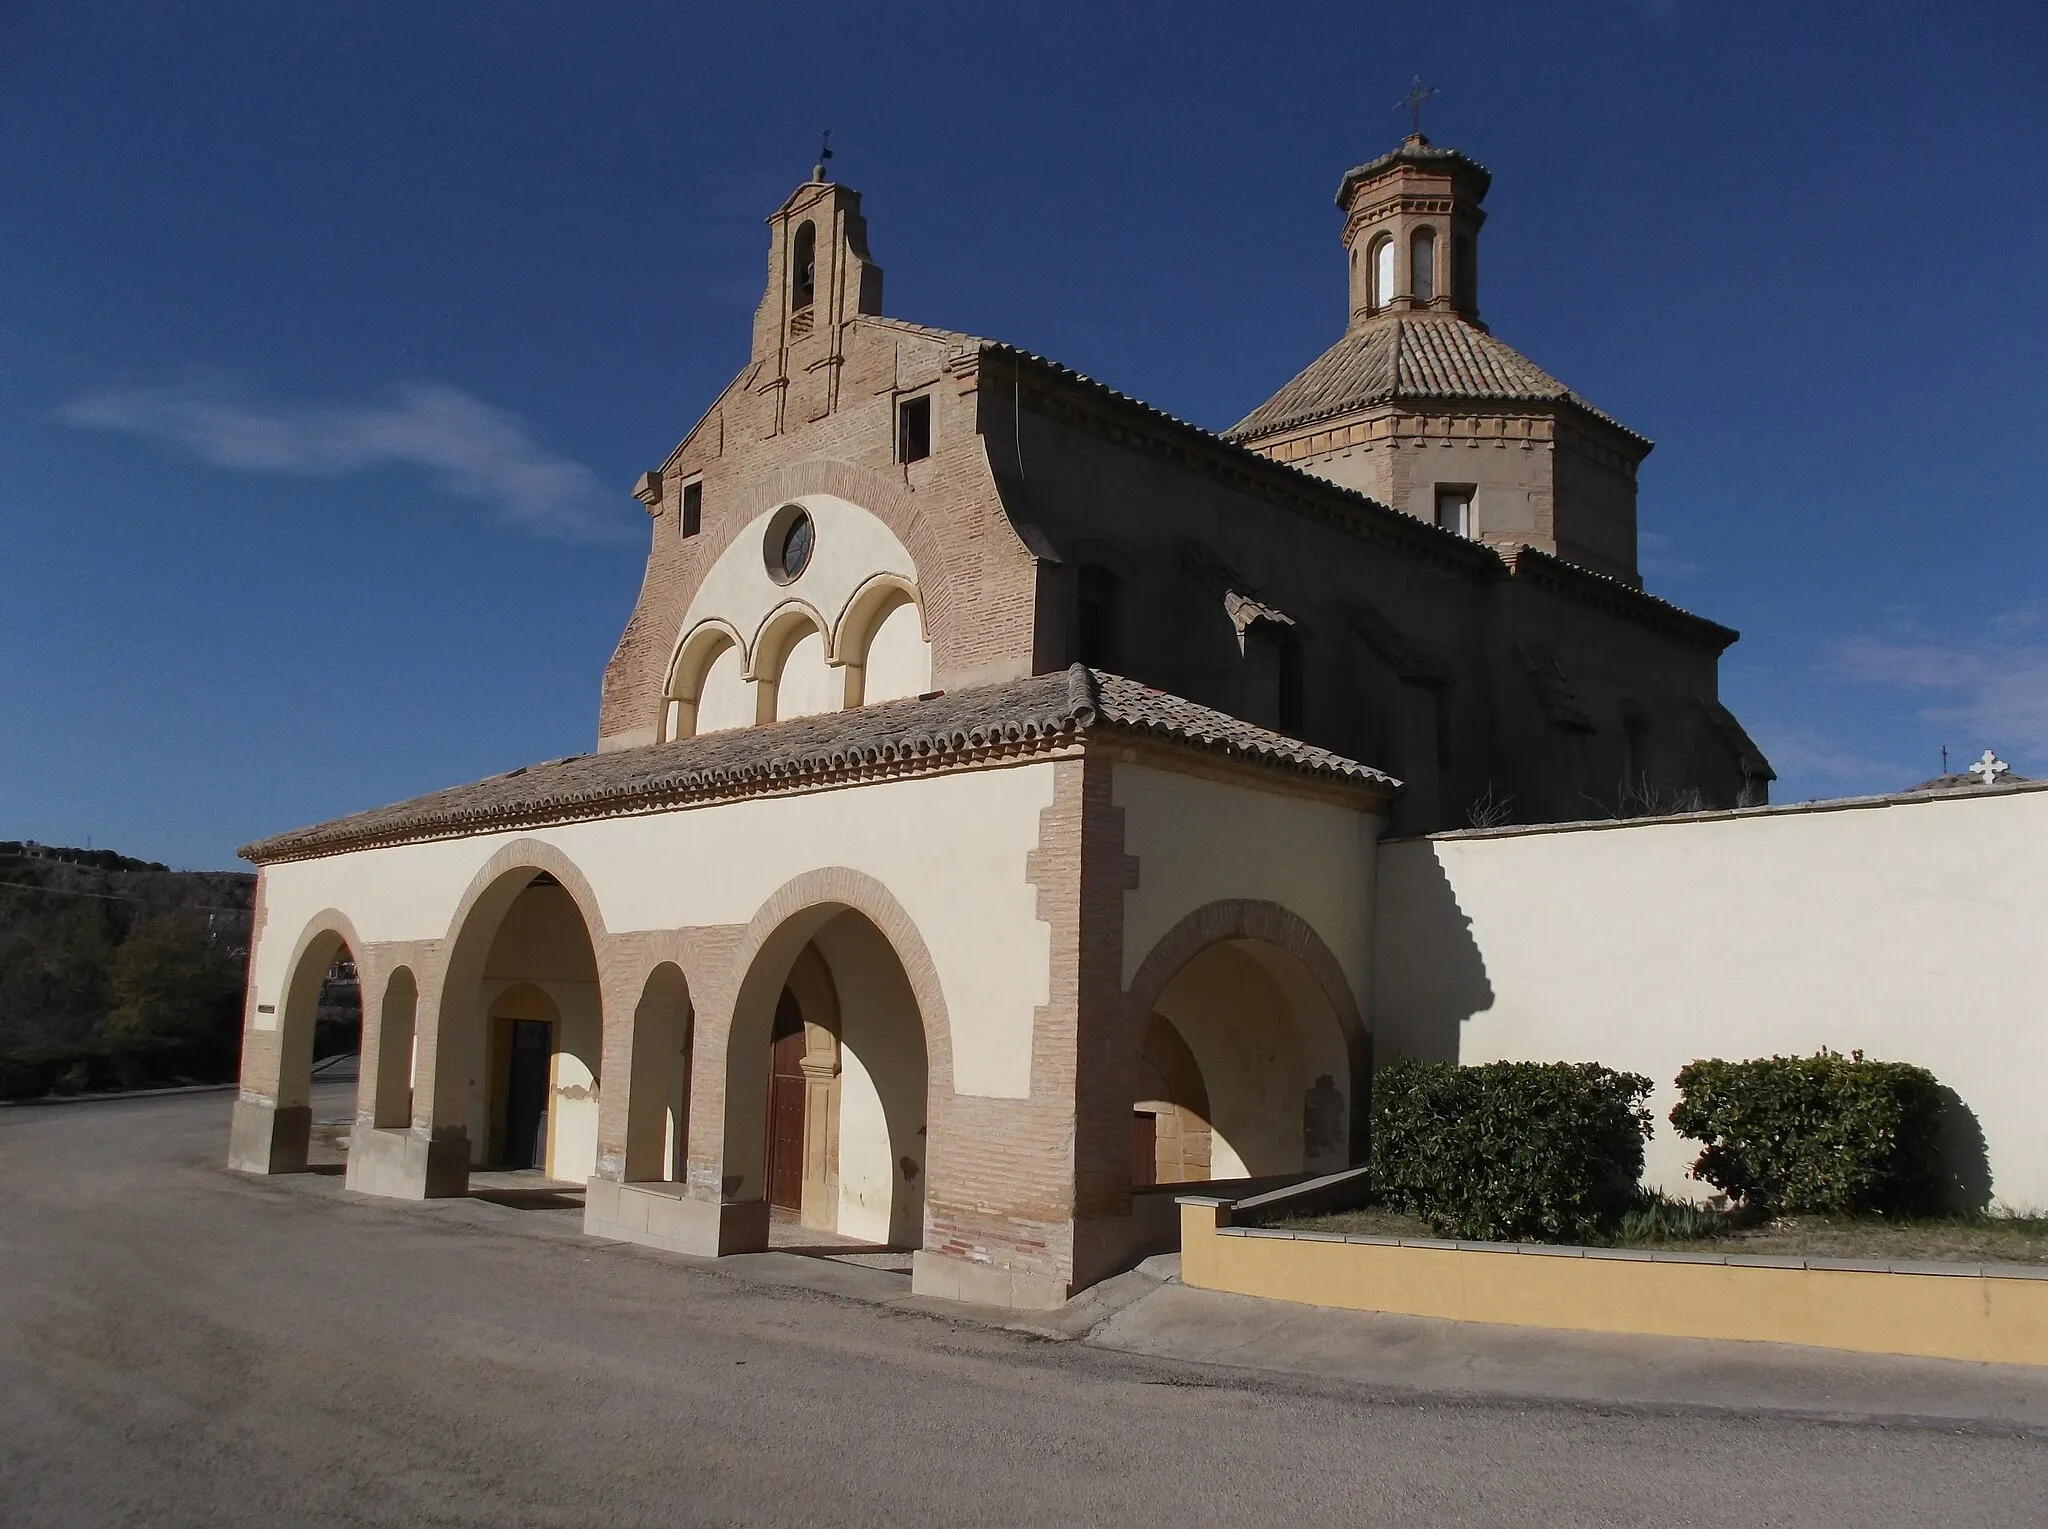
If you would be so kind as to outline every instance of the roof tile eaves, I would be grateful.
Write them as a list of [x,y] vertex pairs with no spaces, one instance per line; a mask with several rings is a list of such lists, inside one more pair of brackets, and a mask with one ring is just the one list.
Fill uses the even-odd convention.
[[[702,769],[635,772],[644,750],[580,756],[516,770],[463,786],[252,842],[237,852],[245,859],[268,863],[479,831],[709,802],[799,786],[817,787],[942,769],[977,755],[1042,752],[1097,727],[1147,735],[1293,772],[1389,792],[1399,784],[1375,769],[1128,680],[1076,667],[1070,671],[914,702],[887,703],[899,718],[935,708],[943,713],[934,727],[865,738],[836,736],[833,727],[890,721],[883,707],[707,736],[646,749],[699,749],[714,756]],[[791,728],[828,735],[791,753],[718,763],[715,756],[741,746],[771,746]],[[502,794],[509,782],[559,771],[568,779],[528,796]],[[611,783],[583,779],[594,772],[619,774]]]

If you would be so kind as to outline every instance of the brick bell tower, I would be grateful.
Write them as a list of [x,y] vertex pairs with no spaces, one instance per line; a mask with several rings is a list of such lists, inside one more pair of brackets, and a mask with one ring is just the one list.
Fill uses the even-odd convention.
[[883,270],[869,255],[860,193],[829,181],[822,158],[809,180],[798,187],[767,219],[770,234],[766,287],[754,319],[752,357],[765,364],[753,387],[777,392],[774,434],[836,411],[846,325],[857,315],[879,315],[882,302]]
[[1349,323],[1354,327],[1385,315],[1423,313],[1456,314],[1478,327],[1477,243],[1485,215],[1480,205],[1490,185],[1491,173],[1457,150],[1436,147],[1418,132],[1408,136],[1397,149],[1346,173],[1335,198],[1346,216],[1342,237],[1349,261]]
[[1651,442],[1601,412],[1490,332],[1479,315],[1478,242],[1491,173],[1458,150],[1436,146],[1417,131],[1392,150],[1345,173],[1336,192],[1348,278],[1348,322],[1337,342],[1225,434],[1259,452],[1364,493],[1458,535],[1488,543],[1506,556],[1527,547],[1637,585],[1636,479]]

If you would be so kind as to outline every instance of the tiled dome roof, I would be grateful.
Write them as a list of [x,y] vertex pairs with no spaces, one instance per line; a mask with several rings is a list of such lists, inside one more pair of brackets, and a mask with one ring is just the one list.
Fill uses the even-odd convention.
[[1372,321],[1347,333],[1274,395],[1225,433],[1227,438],[1243,441],[1387,401],[1565,402],[1626,430],[1511,347],[1470,322],[1455,316],[1398,315]]

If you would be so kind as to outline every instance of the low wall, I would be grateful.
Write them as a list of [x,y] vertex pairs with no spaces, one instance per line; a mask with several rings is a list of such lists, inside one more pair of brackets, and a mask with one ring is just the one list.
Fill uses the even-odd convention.
[[1705,1192],[1686,1172],[1699,1149],[1668,1126],[1675,1073],[1694,1058],[1810,1054],[1822,1046],[1926,1066],[1953,1094],[1947,1146],[1959,1201],[2048,1208],[2048,970],[2037,954],[2048,936],[2048,783],[1961,793],[1908,795],[1674,818],[1455,833],[1385,844],[1380,851],[1374,1004],[1377,1055],[1449,1060],[1595,1061],[1652,1077],[1658,1130],[1648,1149],[1647,1181],[1680,1196]]
[[1192,1287],[1328,1307],[1475,1322],[1598,1332],[1789,1343],[1854,1351],[2048,1366],[2048,1267],[1856,1264],[1837,1260],[1803,1260],[1339,1236],[1228,1225],[1228,1204],[1192,1197],[1182,1203],[1181,1280]]

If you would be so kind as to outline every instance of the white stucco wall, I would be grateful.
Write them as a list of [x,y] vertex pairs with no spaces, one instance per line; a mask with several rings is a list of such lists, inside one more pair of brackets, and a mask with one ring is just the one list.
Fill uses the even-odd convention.
[[[896,607],[862,640],[877,591],[886,599],[895,579],[915,589],[917,571],[906,549],[880,519],[861,507],[829,495],[808,495],[796,500],[811,516],[815,537],[811,559],[796,579],[780,584],[769,574],[763,549],[783,501],[765,506],[709,568],[676,633],[678,645],[707,623],[728,625],[740,635],[743,647],[719,653],[699,685],[694,731],[699,734],[755,724],[758,710],[757,678],[776,680],[775,717],[785,719],[840,709],[848,692],[846,670],[827,661],[829,656],[864,666],[861,694],[868,703],[914,696],[931,689],[931,654],[914,601]],[[779,652],[793,604],[808,608],[824,630],[798,638],[785,656]],[[677,708],[668,703],[663,736],[674,736],[680,723]],[[862,614],[852,630],[841,629],[856,602]],[[764,647],[764,631],[772,627],[780,635]]]
[[1020,1098],[1028,1096],[1033,1011],[1048,1001],[1049,927],[1036,917],[1037,888],[1025,880],[1026,858],[1039,839],[1039,815],[1052,801],[1054,766],[1048,762],[537,829],[377,849],[268,867],[263,880],[264,921],[251,972],[260,1003],[277,1003],[297,934],[322,908],[339,908],[367,942],[444,938],[463,893],[494,852],[519,838],[539,838],[560,847],[592,884],[606,927],[614,932],[746,923],[777,889],[802,872],[839,865],[873,876],[897,899],[925,939],[949,1010],[956,1089],[961,1093]]
[[1342,966],[1362,1012],[1369,989],[1373,862],[1379,818],[1344,805],[1121,761],[1114,770],[1113,799],[1125,812],[1125,849],[1140,859],[1139,886],[1124,893],[1123,980],[1126,987],[1153,946],[1188,914],[1213,901],[1236,898],[1273,901],[1299,916],[1317,932]]
[[739,533],[706,574],[684,617],[678,636],[713,618],[729,621],[751,646],[765,618],[792,599],[804,601],[834,626],[856,590],[877,574],[888,573],[916,582],[916,568],[908,552],[881,519],[859,506],[830,495],[812,494],[796,499],[811,516],[815,532],[814,551],[799,578],[782,585],[769,576],[763,552],[765,534],[783,500],[763,505],[760,513]]
[[1218,945],[1193,959],[1161,994],[1155,1010],[1168,1019],[1184,1041],[1200,1070],[1209,1103],[1212,1177],[1223,1178],[1294,1172],[1303,1168],[1303,1094],[1309,1082],[1303,1047],[1284,995],[1257,962],[1229,945]]
[[928,1069],[915,998],[898,959],[878,930],[858,916],[843,915],[820,930],[814,941],[832,976],[838,1000],[841,1067],[837,1154],[839,1189],[837,1231],[873,1242],[915,1246],[921,1239]]
[[1673,1076],[1693,1058],[1810,1054],[1821,1046],[1923,1065],[1958,1094],[1981,1126],[1997,1197],[2009,1205],[2048,1206],[2048,974],[2041,956],[2048,917],[2048,791],[1913,798],[1633,824],[1598,825],[1396,842],[1381,847],[1375,985],[1380,1050],[1462,1060],[1593,1060],[1653,1077],[1659,1132],[1649,1151],[1648,1179],[1677,1194],[1704,1192],[1685,1172],[1698,1149],[1669,1128]]
[[756,688],[744,675],[745,658],[737,645],[727,645],[713,660],[701,682],[696,713],[696,732],[701,734],[754,725],[757,720]]
[[891,609],[869,639],[865,661],[863,700],[868,703],[914,697],[931,691],[931,648],[921,635],[919,614],[916,605],[906,602]]
[[844,695],[840,671],[828,666],[823,635],[814,629],[795,642],[783,661],[776,689],[776,718],[782,720],[839,710]]

